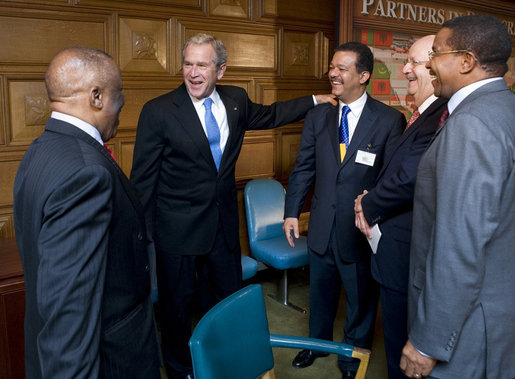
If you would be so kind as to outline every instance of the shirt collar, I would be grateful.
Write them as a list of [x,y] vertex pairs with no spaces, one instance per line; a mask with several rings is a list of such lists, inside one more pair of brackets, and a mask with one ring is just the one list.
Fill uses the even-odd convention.
[[502,80],[502,77],[493,77],[495,78],[490,78],[478,81],[468,85],[462,88],[455,93],[449,100],[448,105],[448,109],[450,115],[466,97],[479,88],[487,84],[496,80]]
[[56,111],[52,111],[51,118],[52,118],[66,122],[75,126],[83,131],[92,137],[96,140],[102,145],[104,144],[101,137],[100,132],[92,125],[74,116]]
[[[215,89],[210,96],[206,97],[211,98],[215,107],[219,107],[222,103],[221,97]],[[202,106],[206,98],[201,99],[200,100],[192,96],[188,93],[192,101],[194,106],[196,109],[200,109]]]
[[434,94],[433,94],[427,98],[417,109],[421,115],[435,100],[436,102],[437,98]]
[[363,110],[367,99],[367,93],[366,91],[362,94],[363,95],[353,102],[348,104],[345,104],[341,101],[339,101],[339,109],[340,113],[341,113],[343,106],[346,105],[350,108],[350,112],[358,119]]

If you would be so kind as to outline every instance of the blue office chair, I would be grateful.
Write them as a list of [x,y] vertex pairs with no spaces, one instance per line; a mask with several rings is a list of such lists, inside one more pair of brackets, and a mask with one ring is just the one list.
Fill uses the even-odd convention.
[[370,354],[369,350],[357,348],[346,344],[310,338],[270,334],[261,284],[252,284],[231,295],[213,307],[198,323],[189,342],[195,379],[225,379],[229,378],[246,379],[254,379],[272,369],[274,365],[272,347],[308,349],[360,359],[360,364],[356,378],[364,378],[367,370]]
[[256,274],[258,268],[258,264],[256,260],[248,256],[244,255],[241,256],[242,274],[242,280],[246,280],[252,277]]
[[[256,274],[258,268],[258,264],[256,260],[248,256],[243,255],[241,256],[242,274],[242,280],[246,280],[252,277]],[[153,303],[154,303],[158,301],[158,290],[159,289],[156,288],[152,289],[152,299]]]
[[256,179],[251,181],[245,186],[244,195],[249,238],[250,249],[253,257],[266,265],[283,271],[277,290],[277,295],[268,295],[283,304],[304,313],[306,311],[288,301],[288,284],[287,269],[297,268],[308,264],[308,254],[306,237],[302,236],[295,241],[295,248],[290,247],[282,231],[285,197],[285,190],[281,183],[272,179]]

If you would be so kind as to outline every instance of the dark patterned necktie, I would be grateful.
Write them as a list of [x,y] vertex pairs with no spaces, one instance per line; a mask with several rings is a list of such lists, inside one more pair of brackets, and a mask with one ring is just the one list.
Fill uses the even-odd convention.
[[420,115],[420,113],[417,108],[417,110],[414,111],[416,112],[413,112],[405,129],[405,131],[413,124]]
[[349,143],[349,129],[347,116],[351,109],[346,105],[342,109],[342,114],[339,129],[340,156],[342,163],[345,156]]
[[442,127],[443,127],[447,120],[449,116],[449,111],[446,109],[445,109],[442,114],[440,118],[438,126],[438,130]]

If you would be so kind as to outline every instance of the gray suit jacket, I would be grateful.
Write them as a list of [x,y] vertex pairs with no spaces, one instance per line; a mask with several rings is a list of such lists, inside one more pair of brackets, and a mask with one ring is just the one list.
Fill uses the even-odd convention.
[[44,132],[29,148],[21,163],[15,180],[14,197],[14,216],[16,236],[24,270],[26,287],[25,356],[27,378],[155,378],[159,376],[159,350],[150,293],[149,259],[146,251],[150,242],[146,235],[144,214],[127,178],[102,145],[80,129],[63,121],[49,119]]
[[[425,153],[419,166],[415,191],[409,289],[409,338],[418,349],[439,360],[431,375],[444,378],[485,377],[484,364],[489,378],[515,378],[515,361],[513,354],[513,343],[515,339],[515,98],[503,81],[493,81],[474,91],[456,108]],[[467,370],[480,370],[475,374],[467,374]]]

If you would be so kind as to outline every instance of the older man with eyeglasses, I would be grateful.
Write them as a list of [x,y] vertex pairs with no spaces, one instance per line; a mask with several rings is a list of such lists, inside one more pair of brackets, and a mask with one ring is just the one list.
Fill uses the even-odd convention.
[[412,218],[412,206],[417,168],[422,155],[437,129],[442,112],[446,109],[447,100],[435,97],[430,74],[425,65],[428,61],[428,52],[436,36],[430,34],[415,41],[408,51],[408,58],[403,70],[408,83],[407,93],[413,97],[415,108],[404,131],[389,158],[384,162],[373,188],[364,195],[359,195],[355,202],[355,213],[356,225],[367,236],[371,235],[370,224],[382,232],[376,254],[372,254],[371,265],[372,275],[379,284],[382,318],[389,379],[399,379],[406,378],[399,365],[402,349],[407,339],[407,311],[409,260]]

